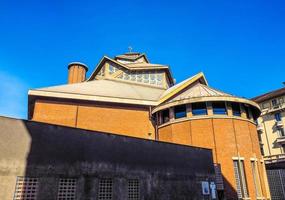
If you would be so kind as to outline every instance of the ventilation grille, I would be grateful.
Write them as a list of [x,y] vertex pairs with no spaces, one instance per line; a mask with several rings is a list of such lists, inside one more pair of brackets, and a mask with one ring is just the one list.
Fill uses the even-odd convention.
[[267,170],[268,180],[270,188],[271,194],[271,196],[272,200],[276,200],[285,199],[285,189],[284,191],[285,185],[285,170],[283,169],[279,169],[281,170]]
[[58,195],[58,200],[75,200],[76,196],[76,179],[61,179],[59,180]]
[[213,169],[215,169],[216,185],[217,190],[224,190],[223,178],[221,170],[221,168],[220,164],[215,164],[214,166],[215,168]]
[[137,179],[129,179],[128,182],[128,200],[139,200],[140,192],[139,180]]
[[100,179],[99,184],[99,194],[98,199],[101,200],[112,200],[113,188],[113,180],[110,178],[103,178],[105,179]]
[[37,195],[38,183],[38,179],[36,178],[21,177],[17,177],[16,187],[14,196],[14,200],[36,200]]

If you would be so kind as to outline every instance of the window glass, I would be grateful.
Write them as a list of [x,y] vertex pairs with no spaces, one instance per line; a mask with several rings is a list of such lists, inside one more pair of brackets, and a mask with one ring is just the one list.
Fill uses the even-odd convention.
[[262,104],[263,109],[271,107],[269,106],[271,105],[267,102]]
[[150,82],[151,84],[155,84],[156,80],[155,79],[155,75],[156,74],[152,73],[150,75]]
[[175,107],[174,106],[175,119],[186,117],[186,105],[180,105]]
[[232,106],[233,116],[241,116],[240,104],[238,103],[232,103]]
[[129,80],[130,77],[128,73],[124,73],[124,78],[125,80]]
[[115,71],[115,67],[111,65],[109,67],[109,74],[113,74]]
[[243,197],[242,192],[241,183],[241,179],[239,171],[239,165],[238,160],[235,160],[234,163],[234,170],[236,185],[238,198],[241,199]]
[[149,83],[149,74],[148,73],[144,73],[143,75],[144,83]]
[[281,114],[279,113],[275,113],[275,120],[277,121],[281,121]]
[[131,76],[131,80],[134,81],[136,81],[136,73],[134,72],[132,72],[130,76]]
[[262,195],[261,189],[259,176],[259,172],[257,164],[255,161],[251,161],[252,171],[254,183],[256,195],[257,197],[261,197]]
[[225,102],[213,102],[212,104],[213,110],[213,114],[222,115],[226,115],[227,113]]
[[244,168],[244,164],[242,160],[234,160],[234,171],[236,183],[237,189],[238,198],[240,199],[244,198],[248,198],[248,194],[247,185],[245,174]]
[[192,106],[192,114],[195,115],[207,115],[207,110],[206,103],[204,102],[200,102],[202,103],[193,103]]
[[260,150],[263,157],[265,155],[264,150],[264,145],[262,144],[260,144]]
[[137,73],[137,82],[142,82],[142,74],[141,73]]
[[244,107],[246,114],[247,119],[250,119],[249,109],[251,109],[247,106],[249,105],[244,105]]
[[162,123],[165,123],[169,121],[169,110],[167,109],[165,110],[163,110],[162,113]]
[[277,106],[277,101],[278,100],[274,99],[273,98],[272,103],[273,106]]

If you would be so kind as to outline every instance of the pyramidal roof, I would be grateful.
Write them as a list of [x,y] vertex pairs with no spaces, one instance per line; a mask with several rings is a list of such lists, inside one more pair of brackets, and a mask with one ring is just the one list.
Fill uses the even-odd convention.
[[220,96],[227,97],[233,97],[233,95],[228,94],[218,90],[211,88],[208,86],[198,82],[191,87],[187,89],[183,92],[179,94],[170,100],[170,101],[174,101],[184,99],[194,98],[203,97],[216,97]]
[[146,62],[149,62],[145,54],[143,53],[133,52],[129,52],[127,53],[115,56],[115,60],[120,59],[132,61],[134,61],[142,57],[144,57]]
[[147,105],[154,105],[158,101],[160,96],[166,90],[162,88],[153,87],[146,85],[131,83],[113,79],[112,80],[104,79],[102,80],[98,80],[79,83],[73,84],[68,84],[50,87],[36,89],[34,90],[29,90],[29,95],[49,96],[65,98],[73,99],[77,99],[99,101],[103,101],[121,103],[129,103]]

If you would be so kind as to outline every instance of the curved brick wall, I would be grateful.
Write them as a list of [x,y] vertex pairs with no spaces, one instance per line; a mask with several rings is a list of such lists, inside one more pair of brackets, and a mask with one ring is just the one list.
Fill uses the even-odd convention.
[[237,199],[236,190],[236,185],[234,173],[233,161],[234,157],[240,157],[244,158],[245,171],[249,195],[251,199],[257,199],[256,196],[251,165],[251,159],[255,158],[258,159],[258,165],[263,196],[268,196],[264,181],[264,166],[262,163],[262,158],[259,147],[259,143],[255,124],[250,120],[226,117],[225,118],[219,117],[220,118],[210,117],[202,117],[200,120],[199,118],[193,119],[175,120],[164,125],[158,126],[158,134],[159,140],[164,141],[187,145],[190,145],[209,148],[213,150],[214,163],[218,163],[221,164],[221,168],[224,179],[225,194],[228,199]]

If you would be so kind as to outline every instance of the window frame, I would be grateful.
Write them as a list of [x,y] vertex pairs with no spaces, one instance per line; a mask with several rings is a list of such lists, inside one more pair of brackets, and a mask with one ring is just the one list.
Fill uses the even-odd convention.
[[[195,102],[197,103],[193,103],[191,104],[192,110],[192,115],[195,116],[199,116],[208,115],[207,105],[206,102]],[[203,106],[199,108],[199,106],[197,106],[197,105],[201,104],[200,105],[204,104],[205,106],[204,108]],[[195,108],[195,104],[196,105],[198,108]]]
[[[240,103],[234,102],[231,103],[232,108],[232,112],[233,116],[240,117],[241,117],[241,110]],[[239,109],[234,109],[235,107]]]
[[278,113],[274,113],[274,117],[276,122],[278,122],[282,121],[282,117],[280,112],[276,112]]
[[[245,199],[249,198],[249,194],[247,182],[245,167],[244,163],[244,159],[240,157],[237,157],[237,159],[233,159],[233,163],[235,179],[236,183],[238,199]],[[240,190],[240,194],[239,192]]]
[[222,101],[215,101],[217,102],[212,102],[212,106],[213,114],[216,115],[226,115],[228,114],[227,109],[226,102]]
[[[161,122],[162,124],[166,123],[170,121],[170,113],[169,109],[165,109],[161,111]],[[167,114],[167,115],[164,114],[168,113]]]
[[182,104],[182,105],[175,106],[174,109],[174,118],[177,119],[183,118],[187,117],[187,111],[186,104]]

